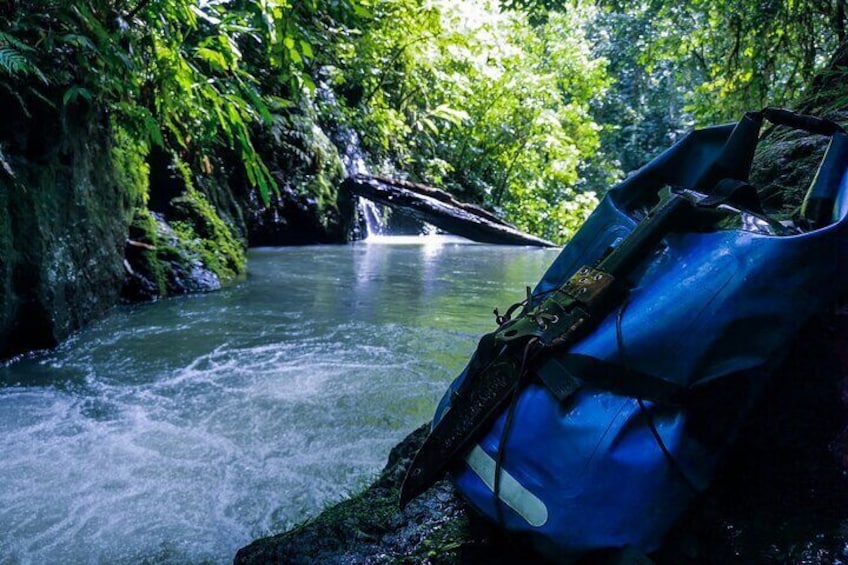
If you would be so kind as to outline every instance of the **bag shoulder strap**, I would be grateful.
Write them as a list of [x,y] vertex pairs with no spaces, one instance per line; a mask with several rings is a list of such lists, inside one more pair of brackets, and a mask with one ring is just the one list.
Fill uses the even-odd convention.
[[784,126],[809,132],[809,133],[827,136],[832,136],[837,133],[846,133],[845,129],[837,123],[828,119],[797,113],[787,109],[771,107],[767,107],[759,112],[753,112],[748,114],[771,122],[772,124]]

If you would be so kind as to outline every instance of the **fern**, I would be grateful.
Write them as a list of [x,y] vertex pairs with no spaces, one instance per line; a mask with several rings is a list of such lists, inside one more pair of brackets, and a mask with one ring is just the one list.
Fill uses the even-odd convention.
[[19,51],[10,47],[0,47],[0,67],[9,75],[23,75],[28,74],[31,65],[27,58]]
[[271,133],[274,138],[276,144],[286,151],[292,156],[298,159],[304,164],[309,164],[312,160],[312,155],[304,149],[309,147],[312,141],[311,128],[311,124],[291,116],[285,116],[276,114],[271,126]]
[[8,76],[15,78],[30,76],[35,76],[45,84],[49,84],[47,78],[31,60],[35,50],[30,47],[10,34],[4,32],[0,32],[0,72]]

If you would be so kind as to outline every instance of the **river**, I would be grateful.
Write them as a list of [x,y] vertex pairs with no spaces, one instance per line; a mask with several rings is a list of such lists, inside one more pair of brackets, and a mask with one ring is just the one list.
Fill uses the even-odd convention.
[[259,536],[276,533],[318,513],[323,507],[365,487],[382,467],[391,447],[430,417],[440,395],[472,351],[479,335],[494,328],[492,309],[520,300],[557,254],[551,250],[464,244],[453,237],[431,237],[336,246],[258,249],[249,252],[249,279],[224,291],[119,308],[53,350],[0,367],[0,563],[230,563],[238,548]]

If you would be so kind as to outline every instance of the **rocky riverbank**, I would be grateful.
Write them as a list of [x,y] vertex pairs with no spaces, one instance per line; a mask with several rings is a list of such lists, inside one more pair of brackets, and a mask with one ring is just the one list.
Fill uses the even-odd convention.
[[241,279],[246,274],[246,249],[252,245],[287,245],[346,242],[350,235],[355,211],[351,198],[337,191],[345,173],[339,151],[317,126],[299,138],[305,145],[304,158],[296,166],[286,159],[291,143],[272,132],[257,137],[257,150],[264,155],[279,188],[266,205],[246,177],[243,168],[223,149],[216,155],[177,154],[142,143],[112,123],[104,110],[93,105],[73,116],[60,117],[51,109],[32,104],[28,113],[12,111],[0,128],[0,359],[54,346],[119,302],[134,302],[218,289]]
[[11,110],[0,124],[0,289],[0,359],[31,350],[52,347],[77,328],[100,315],[118,300],[124,273],[122,262],[126,232],[132,208],[124,166],[131,165],[107,133],[108,125],[96,114],[80,116],[63,124],[49,111],[34,120]]
[[503,551],[510,551],[485,523],[476,518],[448,481],[440,481],[424,495],[413,501],[402,513],[397,506],[399,490],[406,468],[427,434],[427,427],[423,426],[411,434],[391,451],[386,465],[376,482],[359,495],[329,508],[317,517],[284,534],[258,540],[238,552],[234,563],[241,565],[272,563],[332,563],[336,564],[454,562],[478,559],[493,559]]

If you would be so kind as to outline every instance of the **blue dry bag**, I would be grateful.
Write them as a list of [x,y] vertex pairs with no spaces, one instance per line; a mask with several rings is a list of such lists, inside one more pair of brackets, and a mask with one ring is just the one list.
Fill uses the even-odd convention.
[[[509,434],[503,434],[506,410],[474,446],[453,475],[458,489],[477,510],[509,531],[524,534],[546,555],[562,560],[594,550],[630,546],[652,553],[698,491],[707,487],[720,458],[789,342],[807,320],[836,300],[848,283],[848,136],[835,124],[828,149],[804,204],[805,223],[797,230],[737,208],[738,227],[671,232],[632,275],[629,294],[589,333],[565,351],[555,351],[539,365],[532,381],[515,399]],[[594,264],[635,227],[642,209],[666,186],[697,189],[706,178],[747,180],[763,114],[751,113],[737,123],[694,131],[608,192],[595,211],[554,262],[533,292],[534,297],[561,286],[582,266]],[[437,409],[435,423],[449,410],[453,394],[467,376],[468,368],[453,383]],[[564,398],[555,391],[557,379],[581,379],[580,390]],[[772,111],[764,115],[775,122],[804,127],[803,117],[781,120],[790,114]],[[494,493],[496,467],[500,472],[497,499]]]

